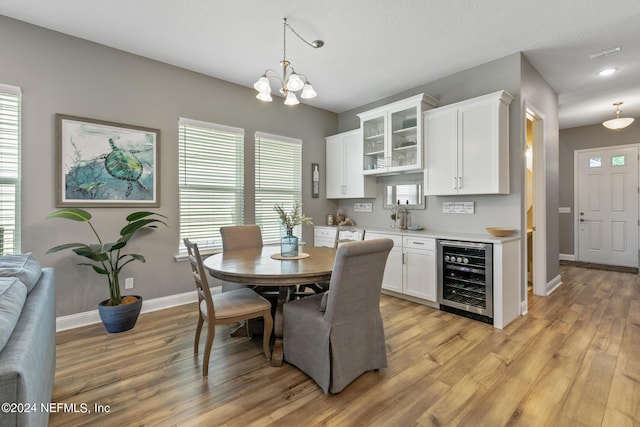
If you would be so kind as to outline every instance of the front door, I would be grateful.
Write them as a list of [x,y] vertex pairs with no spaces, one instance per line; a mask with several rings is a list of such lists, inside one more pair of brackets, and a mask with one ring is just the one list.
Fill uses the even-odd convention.
[[579,152],[577,156],[578,232],[578,257],[580,261],[623,266],[638,267],[638,205],[639,201],[638,170],[638,147],[625,146],[617,148],[606,148]]

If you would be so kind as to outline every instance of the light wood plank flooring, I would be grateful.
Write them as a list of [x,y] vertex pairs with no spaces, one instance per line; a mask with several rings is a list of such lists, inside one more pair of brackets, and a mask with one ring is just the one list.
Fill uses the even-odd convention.
[[[271,367],[262,354],[260,338],[229,338],[229,326],[218,327],[208,379],[201,378],[200,358],[193,357],[193,339],[197,314],[195,304],[142,315],[133,331],[109,336],[99,324],[57,334],[57,368],[52,401],[87,405],[91,413],[53,413],[50,419],[50,426],[128,426],[132,425],[237,426],[458,426],[640,426],[640,278],[633,274],[562,266],[563,285],[548,298],[529,297],[529,315],[519,318],[502,331],[472,320],[384,295],[381,301],[387,341],[389,368],[363,375],[338,395],[324,395],[314,382],[296,368],[285,363],[283,367]],[[110,411],[95,412],[95,403]]]

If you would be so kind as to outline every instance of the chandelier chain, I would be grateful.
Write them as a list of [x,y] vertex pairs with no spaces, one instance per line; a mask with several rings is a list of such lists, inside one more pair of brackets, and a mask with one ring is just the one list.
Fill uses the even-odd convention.
[[299,33],[295,31],[295,29],[288,24],[286,18],[284,18],[285,34],[285,50],[286,48],[286,27],[288,27],[292,32],[295,35],[302,41],[309,46],[314,48],[314,49],[318,47],[311,42],[309,42],[302,37]]

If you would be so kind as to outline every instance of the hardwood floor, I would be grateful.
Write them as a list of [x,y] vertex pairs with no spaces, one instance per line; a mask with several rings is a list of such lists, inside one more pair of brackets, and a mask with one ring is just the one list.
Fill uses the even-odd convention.
[[[272,368],[262,354],[260,338],[229,338],[229,325],[217,328],[208,379],[201,378],[200,358],[193,357],[193,339],[197,316],[195,304],[142,315],[133,331],[108,336],[101,324],[57,333],[57,368],[52,401],[77,405],[77,413],[62,412],[50,414],[50,426],[127,426],[131,425],[240,426],[307,426],[318,425],[355,426],[629,426],[640,425],[640,277],[633,274],[562,266],[563,285],[548,298],[529,298],[529,313],[501,331],[482,323],[384,295],[381,301],[387,341],[389,368],[364,374],[338,395],[324,395],[314,382],[290,364]],[[83,413],[83,403],[90,413]]]

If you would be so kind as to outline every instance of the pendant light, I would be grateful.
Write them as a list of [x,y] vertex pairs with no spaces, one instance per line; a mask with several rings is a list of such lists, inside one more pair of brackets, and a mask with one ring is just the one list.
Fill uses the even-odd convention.
[[278,89],[281,94],[285,96],[284,104],[291,106],[296,105],[300,103],[295,92],[300,92],[300,97],[304,99],[314,98],[317,94],[311,85],[308,79],[303,75],[296,73],[292,65],[286,58],[286,31],[288,27],[298,38],[308,45],[314,48],[321,48],[325,43],[321,40],[316,40],[309,42],[302,38],[287,22],[287,18],[283,18],[283,59],[279,62],[282,69],[282,75],[271,69],[267,69],[254,85],[254,87],[258,92],[256,98],[262,101],[268,102],[272,102],[271,92],[271,88],[269,79],[275,79],[278,83]]
[[622,102],[616,102],[613,104],[616,108],[616,112],[615,110],[616,118],[614,119],[608,120],[602,123],[602,125],[609,129],[615,130],[619,130],[625,128],[630,125],[634,122],[634,118],[620,118],[620,113],[623,111],[618,107],[624,103]]

